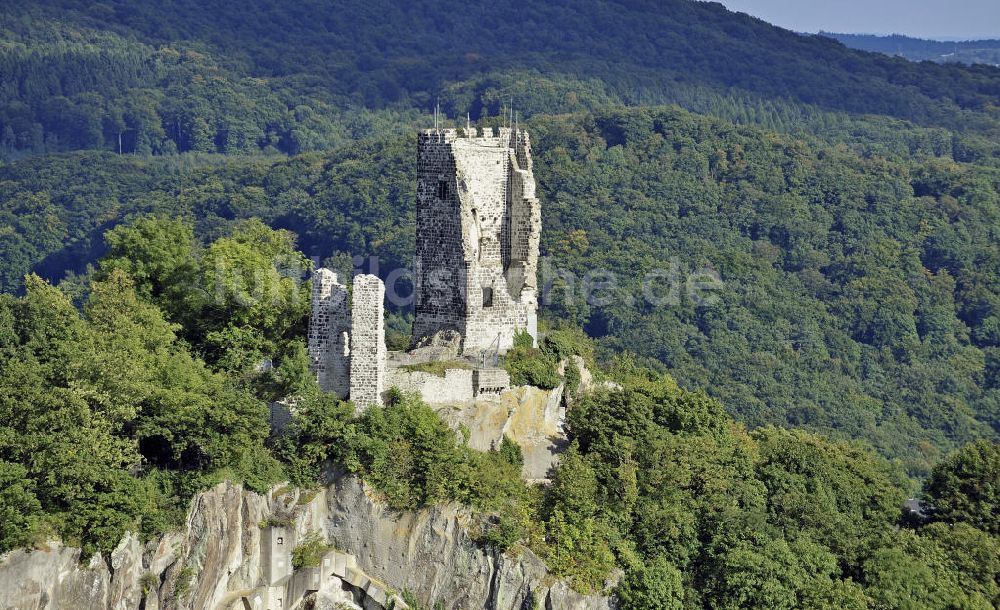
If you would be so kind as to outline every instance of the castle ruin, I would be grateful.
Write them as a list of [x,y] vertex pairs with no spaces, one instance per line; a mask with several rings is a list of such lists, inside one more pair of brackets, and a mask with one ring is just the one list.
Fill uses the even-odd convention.
[[349,292],[348,287],[339,283],[336,273],[323,267],[314,273],[312,291],[312,308],[309,327],[308,348],[312,370],[322,390],[334,393],[341,398],[351,398],[359,410],[381,403],[385,386],[387,354],[384,327],[384,284],[378,277],[371,275],[359,275],[354,278],[352,302],[348,308]]
[[[512,347],[515,333],[522,329],[537,340],[537,266],[541,225],[527,131],[507,128],[431,129],[420,131],[417,140],[417,211],[413,337],[415,346],[434,346],[391,358],[386,350],[383,317],[384,284],[372,275],[355,276],[351,292],[330,269],[318,269],[314,275],[309,337],[310,364],[322,389],[352,400],[359,410],[381,403],[384,392],[394,386],[419,392],[428,402],[497,398],[509,385],[509,375],[486,355],[504,353]],[[411,365],[451,357],[469,359],[440,378],[412,372]]]
[[320,268],[313,273],[312,280],[311,311],[308,336],[308,347],[312,371],[316,377],[321,390],[335,393],[342,398],[346,398],[350,388],[350,332],[352,328],[347,286],[340,284],[336,273],[327,268]]
[[483,132],[467,133],[463,130],[424,130],[418,135],[417,222],[415,268],[415,304],[414,339],[428,338],[442,331],[456,331],[461,338],[461,352],[472,357],[485,350],[508,351],[518,328],[537,336],[537,285],[536,274],[541,223],[539,203],[536,197],[528,132],[503,128],[486,128]]
[[385,288],[383,282],[375,275],[359,275],[354,278],[353,287],[352,328],[351,338],[352,346],[350,369],[350,398],[360,410],[382,402],[382,396],[385,386],[387,351],[385,340],[384,315]]

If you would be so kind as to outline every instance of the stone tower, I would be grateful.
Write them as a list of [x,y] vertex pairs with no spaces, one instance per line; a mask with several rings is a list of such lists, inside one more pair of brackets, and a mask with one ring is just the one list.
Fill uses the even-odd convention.
[[350,398],[359,410],[363,410],[373,405],[381,404],[385,386],[387,351],[385,340],[384,317],[384,306],[385,288],[383,282],[375,275],[359,275],[354,277],[353,286],[350,380]]
[[353,278],[353,295],[348,306],[348,287],[339,283],[336,273],[322,267],[313,274],[312,308],[309,326],[308,346],[311,368],[322,390],[334,393],[341,398],[350,398],[359,411],[382,402],[382,395],[385,389],[387,351],[385,341],[384,316],[385,285],[378,277],[371,275],[359,275]]
[[503,128],[488,128],[467,133],[463,130],[424,130],[418,134],[418,161],[414,339],[428,338],[441,331],[454,330],[461,336],[461,352],[474,356],[485,350],[509,350],[516,329],[527,330],[533,337],[537,337],[537,263],[541,224],[539,203],[536,199],[528,132]]

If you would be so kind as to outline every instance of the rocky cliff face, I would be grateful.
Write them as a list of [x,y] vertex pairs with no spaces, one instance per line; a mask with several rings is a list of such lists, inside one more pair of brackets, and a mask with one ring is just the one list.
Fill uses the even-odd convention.
[[[393,512],[371,497],[359,479],[341,476],[317,493],[286,490],[260,495],[226,482],[194,498],[184,530],[142,544],[134,535],[127,535],[109,557],[96,556],[80,562],[80,551],[53,543],[43,549],[11,552],[0,559],[0,609],[26,609],[132,610],[252,608],[282,610],[305,607],[304,600],[318,608],[348,607],[378,610],[403,604],[393,593],[407,589],[426,605],[440,604],[445,610],[507,610],[541,608],[549,610],[602,610],[610,608],[609,598],[580,595],[547,574],[543,563],[527,549],[514,556],[482,549],[473,543],[466,528],[470,515],[458,505],[446,505],[415,512]],[[294,542],[316,531],[335,547],[305,579],[301,571],[285,576],[273,573],[275,562],[290,561]],[[289,539],[274,547],[275,535],[262,535],[269,528],[279,528]]]
[[369,498],[358,478],[343,478],[327,489],[327,534],[332,543],[355,554],[361,567],[384,581],[413,593],[429,607],[438,605],[445,610],[497,609],[596,610],[610,608],[609,598],[580,595],[548,574],[542,561],[529,550],[523,550],[515,556],[481,549],[471,541],[467,527],[471,516],[465,509],[456,505],[444,505],[417,512],[393,512]]
[[269,499],[227,482],[194,497],[184,531],[163,536],[142,545],[136,536],[127,534],[108,558],[96,555],[81,564],[79,550],[52,543],[40,550],[11,552],[0,559],[0,608],[21,610],[49,608],[91,610],[158,610],[162,608],[218,608],[229,591],[254,587],[258,579],[260,551],[260,521],[270,513]]

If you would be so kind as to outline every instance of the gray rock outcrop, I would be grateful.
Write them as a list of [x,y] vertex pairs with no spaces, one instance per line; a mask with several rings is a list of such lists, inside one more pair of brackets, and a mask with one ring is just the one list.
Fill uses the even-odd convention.
[[608,597],[580,595],[548,574],[543,562],[530,550],[522,549],[516,555],[483,549],[472,541],[468,527],[472,517],[466,508],[453,504],[446,504],[415,512],[394,512],[371,498],[358,478],[350,477],[333,482],[328,491],[328,537],[335,546],[351,551],[365,571],[414,594],[430,608],[438,605],[445,610],[544,608],[548,610],[607,610],[611,605]]
[[[543,563],[527,549],[515,555],[484,549],[474,543],[467,528],[472,516],[459,505],[445,505],[414,512],[394,512],[375,499],[357,477],[338,477],[328,487],[309,492],[283,487],[263,496],[226,482],[194,497],[184,529],[142,544],[136,536],[128,533],[108,558],[96,555],[82,563],[80,550],[51,543],[40,549],[10,552],[0,558],[0,609],[136,610],[266,608],[286,610],[302,607],[307,596],[318,607],[381,609],[404,606],[397,594],[407,589],[429,607],[438,602],[447,610],[510,610],[539,607],[549,610],[609,610],[609,598],[580,595],[548,574]],[[282,551],[289,562],[294,542],[316,531],[332,545],[318,568],[301,570],[274,582],[266,581],[262,557]],[[275,526],[288,534],[286,547],[265,547],[263,532]]]

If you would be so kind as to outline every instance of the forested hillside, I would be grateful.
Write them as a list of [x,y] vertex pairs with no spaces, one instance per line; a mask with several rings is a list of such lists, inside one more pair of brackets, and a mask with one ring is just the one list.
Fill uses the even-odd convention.
[[898,35],[882,36],[858,34],[842,34],[821,32],[821,34],[837,40],[852,48],[899,56],[915,61],[956,62],[970,64],[980,63],[1000,67],[1000,40],[979,40],[949,41],[927,40]]
[[[685,386],[706,389],[749,425],[790,424],[872,442],[887,456],[903,459],[909,472],[921,474],[949,447],[997,434],[1000,417],[1000,260],[995,231],[1000,222],[1000,170],[956,163],[927,152],[923,160],[864,158],[841,146],[821,145],[671,109],[636,109],[531,118],[536,147],[536,169],[545,212],[542,248],[551,268],[572,271],[579,279],[595,268],[618,271],[623,297],[601,306],[587,306],[579,285],[571,303],[556,289],[545,302],[545,316],[582,325],[599,340],[605,357],[622,350],[638,353],[646,364],[670,370]],[[18,162],[0,170],[5,199],[4,286],[16,290],[21,275],[33,269],[57,278],[67,268],[79,272],[102,251],[100,233],[122,218],[145,212],[191,217],[202,240],[218,237],[237,219],[254,217],[298,233],[303,251],[319,259],[360,253],[378,255],[383,274],[410,263],[413,247],[415,162],[411,135],[360,142],[327,154],[310,154],[289,159],[201,157],[136,158],[99,152]],[[725,285],[714,307],[697,307],[686,301],[652,308],[642,297],[640,279],[648,272],[676,263],[686,271],[707,265],[718,272]]]
[[[803,37],[709,3],[591,0],[581,3],[466,2],[306,1],[291,3],[256,0],[240,3],[173,0],[153,3],[12,0],[0,8],[0,134],[6,154],[97,148],[122,151],[163,154],[181,151],[243,153],[260,149],[292,153],[324,148],[392,123],[392,118],[413,121],[408,109],[428,110],[451,84],[516,70],[535,70],[576,80],[596,80],[596,97],[633,105],[667,103],[712,95],[747,95],[857,113],[880,114],[969,133],[998,135],[998,69],[985,67],[917,65],[898,59],[852,51],[826,37]],[[497,112],[500,98],[455,105],[455,114]],[[571,110],[589,91],[565,101]],[[532,88],[524,86],[510,93],[519,96]]]
[[[149,536],[179,526],[190,495],[225,476],[260,490],[281,479],[312,486],[329,459],[364,478],[397,510],[457,499],[474,508],[481,544],[507,550],[527,545],[580,590],[599,590],[616,567],[625,575],[616,589],[623,608],[991,608],[1000,605],[997,505],[1000,415],[1000,70],[987,66],[935,65],[851,50],[830,38],[800,36],[714,4],[674,0],[584,0],[579,2],[319,0],[293,2],[9,0],[0,5],[0,551],[56,536],[89,550],[112,548],[127,528]],[[516,381],[543,386],[570,384],[569,447],[548,488],[520,481],[520,449],[508,441],[491,453],[474,452],[425,405],[405,395],[355,418],[353,405],[319,394],[304,351],[309,287],[299,272],[315,261],[350,269],[354,257],[377,256],[381,275],[411,264],[414,246],[415,135],[439,104],[447,125],[499,126],[512,104],[531,136],[543,220],[541,281],[613,270],[620,284],[607,302],[587,302],[577,281],[568,300],[564,278],[542,302],[542,345],[513,350],[505,363]],[[682,298],[654,306],[642,291],[648,271],[711,269],[722,282],[715,302],[703,306]],[[576,396],[569,370],[560,378],[556,363],[575,353],[619,389]],[[268,435],[267,402],[295,395],[301,407],[286,435]],[[389,342],[407,343],[409,311],[388,313]],[[927,515],[900,514],[901,501],[921,493]]]
[[[546,329],[539,349],[513,350],[506,362],[512,373],[548,371],[569,388],[568,432],[571,443],[546,487],[521,481],[522,450],[508,439],[491,452],[475,451],[416,397],[391,394],[386,404],[355,415],[354,405],[319,392],[303,349],[306,284],[282,275],[274,260],[300,259],[291,235],[248,220],[206,246],[199,246],[189,223],[146,216],[107,234],[108,249],[78,310],[66,293],[31,275],[23,297],[0,297],[0,552],[56,537],[89,551],[110,551],[127,529],[148,537],[181,526],[191,493],[224,477],[262,491],[281,480],[314,487],[328,460],[364,478],[392,510],[407,510],[454,500],[467,504],[476,543],[498,551],[532,548],[554,573],[582,592],[605,591],[616,568],[623,572],[613,590],[624,610],[700,608],[855,609],[899,608],[988,610],[1000,602],[995,476],[1000,463],[1000,445],[983,441],[964,447],[936,465],[923,490],[928,516],[903,515],[899,508],[908,491],[903,472],[861,445],[829,441],[812,433],[768,427],[750,431],[730,418],[719,401],[679,387],[673,379],[619,358],[603,373],[618,385],[581,394],[568,373],[560,380],[555,362],[574,354],[592,363],[593,344],[577,330]],[[299,406],[287,430],[269,436],[266,399],[295,394]],[[221,266],[228,269],[225,303],[202,290]],[[239,287],[249,278],[268,278],[269,292],[249,300]],[[279,356],[276,368],[264,371],[255,366],[261,353]]]

